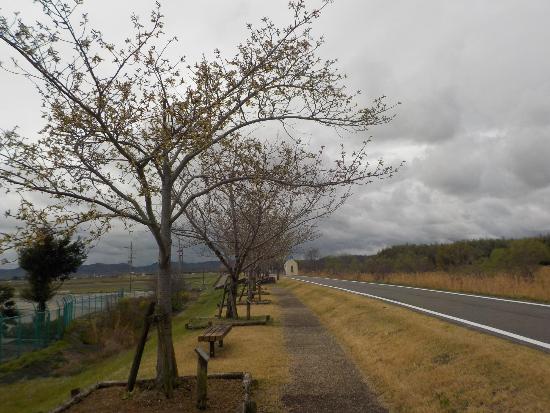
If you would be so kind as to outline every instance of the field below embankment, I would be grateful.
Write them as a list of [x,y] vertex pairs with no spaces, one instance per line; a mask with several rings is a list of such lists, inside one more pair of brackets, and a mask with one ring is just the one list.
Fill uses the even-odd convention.
[[550,303],[550,267],[542,267],[534,273],[533,279],[507,274],[493,274],[489,275],[452,273],[445,272],[401,273],[393,273],[381,275],[375,274],[364,274],[342,273],[333,274],[323,273],[317,273],[305,274],[317,276],[359,281],[402,285],[441,290],[493,296]]
[[367,380],[381,399],[392,411],[401,412],[545,412],[550,411],[550,354],[500,339],[376,300],[322,287],[285,279],[282,283],[316,313],[321,320],[337,338],[348,353],[364,374]]
[[[127,379],[134,354],[134,348],[121,351],[113,356],[95,361],[88,360],[68,374],[63,374],[63,366],[70,360],[63,360],[62,349],[71,344],[61,341],[45,349],[27,354],[16,360],[0,365],[0,412],[5,413],[32,413],[48,411],[68,399],[70,390],[78,387],[84,389],[100,381]],[[260,412],[283,412],[280,401],[282,387],[288,380],[289,363],[284,344],[279,308],[276,304],[252,306],[252,316],[270,314],[273,321],[263,326],[234,327],[225,340],[223,348],[217,349],[215,358],[210,361],[208,367],[209,373],[244,371],[250,372],[256,384],[253,390],[253,397],[258,403]],[[193,349],[198,346],[197,337],[202,330],[187,330],[184,325],[196,317],[214,316],[222,291],[209,288],[201,293],[197,300],[173,319],[173,335],[175,352],[180,375],[196,374],[197,356]],[[151,378],[155,376],[157,343],[156,332],[153,328],[146,346],[138,378]],[[199,345],[207,352],[208,348],[204,342]],[[45,364],[49,369],[41,369]]]

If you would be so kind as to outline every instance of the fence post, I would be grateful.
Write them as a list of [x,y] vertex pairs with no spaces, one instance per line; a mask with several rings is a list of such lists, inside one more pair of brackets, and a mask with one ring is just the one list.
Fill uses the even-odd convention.
[[50,318],[50,312],[49,310],[45,310],[48,312],[45,312],[45,319],[44,332],[43,336],[44,338],[43,347],[46,347],[49,343],[49,338]]
[[3,344],[2,340],[3,334],[3,317],[0,313],[0,363],[2,362],[3,356]]
[[58,306],[58,336],[59,340],[62,336],[63,334],[63,321],[64,323],[63,316],[63,311],[61,306]]
[[33,347],[36,348],[36,344],[38,340],[38,334],[39,336],[38,329],[38,316],[39,312],[37,311],[35,311],[35,312],[32,319],[33,321],[33,328],[34,332],[33,339]]
[[17,338],[16,342],[17,346],[17,356],[19,357],[21,354],[21,346],[22,342],[21,335],[21,315],[18,315],[17,318]]
[[67,324],[68,310],[68,304],[65,297],[63,297],[63,325],[61,334],[63,335],[64,332]]

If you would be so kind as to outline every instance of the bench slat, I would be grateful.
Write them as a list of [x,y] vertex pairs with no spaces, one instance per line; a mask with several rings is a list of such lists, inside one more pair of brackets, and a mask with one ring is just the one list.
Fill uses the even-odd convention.
[[232,326],[228,324],[222,324],[224,325],[219,325],[208,327],[198,338],[198,342],[205,341],[218,341],[223,339],[231,330]]

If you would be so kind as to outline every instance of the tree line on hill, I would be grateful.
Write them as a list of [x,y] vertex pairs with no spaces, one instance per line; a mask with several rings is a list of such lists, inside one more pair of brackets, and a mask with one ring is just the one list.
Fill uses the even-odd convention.
[[437,271],[456,272],[475,275],[502,273],[531,278],[538,267],[542,265],[550,265],[550,235],[518,239],[488,239],[464,240],[446,244],[408,244],[392,246],[384,249],[373,255],[353,255],[329,256],[316,259],[315,254],[310,253],[306,254],[307,259],[301,261],[301,269],[306,272],[327,272],[331,274],[346,273],[369,273],[382,275],[392,273],[411,273]]

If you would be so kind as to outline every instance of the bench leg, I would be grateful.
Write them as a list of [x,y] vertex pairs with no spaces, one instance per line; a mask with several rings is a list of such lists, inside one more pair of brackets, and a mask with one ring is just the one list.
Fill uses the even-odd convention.
[[210,355],[211,357],[215,357],[215,345],[214,341],[210,341],[209,343],[210,347]]
[[223,340],[220,340],[219,343],[219,347],[223,347]]

